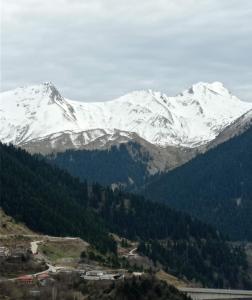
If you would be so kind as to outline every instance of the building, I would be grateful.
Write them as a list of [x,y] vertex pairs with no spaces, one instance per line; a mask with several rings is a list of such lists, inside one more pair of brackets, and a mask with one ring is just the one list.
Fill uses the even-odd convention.
[[8,248],[6,247],[0,247],[0,257],[8,257],[10,254],[10,252]]
[[110,273],[103,271],[99,271],[93,270],[95,271],[88,271],[84,273],[81,277],[86,280],[116,280],[123,279],[124,277],[124,275],[120,273]]
[[30,284],[34,283],[34,277],[31,275],[24,275],[19,277],[18,276],[17,280],[19,283],[26,284]]
[[141,272],[133,272],[132,275],[136,277],[140,277],[145,273]]
[[85,274],[85,275],[90,276],[101,276],[105,274],[105,272],[104,271],[94,270],[92,271],[87,271]]

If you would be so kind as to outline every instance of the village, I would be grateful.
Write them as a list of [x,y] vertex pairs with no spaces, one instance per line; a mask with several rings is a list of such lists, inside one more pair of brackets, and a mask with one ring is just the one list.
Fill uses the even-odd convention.
[[[106,267],[98,263],[94,260],[86,259],[81,259],[81,251],[88,251],[90,245],[78,238],[68,238],[31,235],[0,235],[0,285],[10,285],[20,287],[29,291],[29,295],[35,297],[41,294],[44,290],[52,289],[64,282],[68,284],[74,280],[81,282],[89,282],[106,281],[110,282],[123,280],[133,276],[140,277],[145,273],[136,271],[130,272],[126,269],[117,269]],[[133,245],[127,249],[120,249],[120,256],[124,259],[133,259],[138,256],[136,252],[137,248]],[[59,252],[63,246],[65,249],[64,253]]]

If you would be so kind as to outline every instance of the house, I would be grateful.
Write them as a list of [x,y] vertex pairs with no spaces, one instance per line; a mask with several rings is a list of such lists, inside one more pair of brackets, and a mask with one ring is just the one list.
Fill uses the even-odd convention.
[[19,277],[18,276],[17,281],[23,284],[30,284],[34,283],[34,277],[31,275],[24,275]]
[[10,255],[10,252],[8,248],[6,247],[0,247],[0,257],[6,257]]
[[29,256],[26,250],[20,249],[15,249],[11,251],[8,257],[8,261],[14,263],[21,263],[28,260],[29,258]]

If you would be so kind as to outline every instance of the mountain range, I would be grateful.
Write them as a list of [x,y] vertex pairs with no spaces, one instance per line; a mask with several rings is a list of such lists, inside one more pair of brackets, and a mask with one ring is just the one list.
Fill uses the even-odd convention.
[[[66,170],[83,181],[98,182],[102,184],[137,192],[143,192],[152,199],[164,201],[178,209],[182,209],[216,226],[233,237],[252,240],[252,234],[246,225],[240,234],[241,224],[245,224],[247,214],[250,210],[250,197],[242,195],[250,180],[248,168],[250,159],[250,136],[252,121],[252,103],[242,101],[233,95],[219,82],[213,83],[198,83],[175,97],[169,97],[158,92],[146,91],[133,92],[115,100],[103,102],[91,102],[87,103],[68,100],[61,95],[54,85],[47,83],[35,86],[25,87],[1,93],[0,108],[0,140],[5,143],[12,143],[25,149],[32,153],[41,153],[46,155],[48,161]],[[230,214],[235,216],[237,226],[230,226]],[[240,181],[232,181],[233,174],[241,175]],[[231,211],[227,217],[227,207]]]
[[170,146],[194,148],[212,141],[223,129],[252,108],[252,103],[244,102],[234,96],[220,82],[208,83],[199,82],[175,97],[170,97],[159,92],[147,91],[135,91],[114,100],[102,102],[79,102],[65,99],[51,82],[34,86],[24,87],[1,93],[0,112],[1,129],[0,134],[1,141],[21,145],[37,141],[46,140],[51,143],[52,151],[54,147],[53,143],[60,138],[71,143],[71,147],[77,148],[88,145],[98,143],[100,147],[112,142],[123,142],[134,139],[136,135],[150,143],[163,147]]
[[[25,149],[31,153],[56,154],[69,150],[87,150],[86,155],[92,155],[90,151],[101,150],[103,154],[110,155],[110,148],[124,143],[130,159],[137,164],[144,164],[144,172],[147,177],[157,173],[171,170],[183,164],[199,154],[235,135],[243,129],[233,124],[241,122],[246,115],[251,113],[252,103],[242,101],[233,95],[220,82],[206,83],[200,82],[175,97],[169,97],[163,93],[150,91],[139,91],[133,92],[114,100],[102,102],[78,102],[64,98],[51,82],[33,86],[23,87],[10,91],[0,93],[0,140],[5,143],[12,143]],[[115,177],[105,183],[113,184],[126,185],[130,182],[136,183],[138,179],[134,177],[134,172],[125,172],[123,181],[117,181]],[[119,152],[118,160],[124,160],[125,156]],[[132,152],[132,143],[137,145]],[[90,165],[92,171],[96,166]]]

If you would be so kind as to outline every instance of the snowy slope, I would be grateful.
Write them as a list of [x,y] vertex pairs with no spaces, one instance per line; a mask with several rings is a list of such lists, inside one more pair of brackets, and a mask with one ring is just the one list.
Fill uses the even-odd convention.
[[[75,135],[80,131],[84,137],[82,143],[90,143],[96,139],[104,136],[111,139],[115,133],[124,136],[133,132],[137,133],[140,137],[151,143],[161,146],[173,145],[193,148],[213,140],[223,129],[252,108],[252,103],[243,102],[233,95],[219,82],[212,83],[198,83],[182,93],[174,97],[169,97],[158,92],[148,91],[135,91],[112,101],[100,102],[78,102],[63,98],[55,87],[50,83],[16,89],[11,91],[1,93],[0,102],[0,139],[4,142],[11,142],[15,144],[21,144],[36,139],[42,139],[56,134],[57,137],[65,132]],[[76,140],[73,135],[72,141]]]
[[207,149],[212,148],[236,136],[241,134],[247,130],[252,126],[252,110],[251,110],[246,113],[237,119],[228,126],[222,131],[220,133],[214,140],[207,145]]

